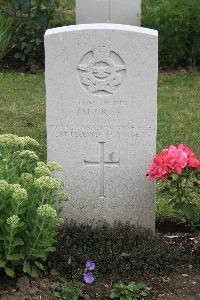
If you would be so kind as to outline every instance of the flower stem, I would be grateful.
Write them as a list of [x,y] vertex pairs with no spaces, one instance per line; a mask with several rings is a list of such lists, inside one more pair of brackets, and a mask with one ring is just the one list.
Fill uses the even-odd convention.
[[6,256],[6,260],[8,260],[8,258],[10,255],[11,251],[11,247],[13,239],[13,230],[11,230],[10,234],[10,238],[8,252]]
[[41,235],[42,229],[43,231],[44,221],[42,221],[42,224],[40,228],[39,232],[35,241],[32,248],[34,249],[37,244],[39,239]]

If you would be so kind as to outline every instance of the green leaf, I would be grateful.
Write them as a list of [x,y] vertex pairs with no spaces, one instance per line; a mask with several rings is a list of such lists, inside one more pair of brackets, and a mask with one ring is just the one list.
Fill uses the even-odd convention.
[[110,292],[112,293],[108,296],[110,299],[117,299],[119,296],[119,294],[113,291],[114,292]]
[[0,268],[4,268],[6,264],[6,262],[4,260],[0,260]]
[[145,284],[141,282],[142,283],[138,283],[137,286],[139,289],[145,289]]
[[0,16],[0,59],[1,59],[7,54],[9,47],[10,42],[13,29],[12,30],[13,24],[13,23],[11,19],[4,16]]
[[11,254],[13,255],[9,255],[7,258],[7,260],[14,261],[19,261],[21,258],[19,254]]
[[36,259],[40,258],[45,261],[47,259],[47,255],[39,252],[40,251],[36,252],[38,251],[33,251],[35,252],[31,254],[31,257]]
[[31,267],[29,261],[25,260],[23,266],[23,271],[26,273],[30,274],[31,272]]
[[188,204],[184,204],[182,207],[182,211],[188,219],[192,220],[195,216],[195,211],[192,205]]
[[21,245],[19,246],[24,245],[24,241],[20,238],[15,238],[15,239],[12,244],[14,246],[18,246]]
[[174,203],[170,202],[173,204],[173,208],[176,210],[182,210],[183,206],[183,204],[178,202],[176,203]]
[[54,247],[49,247],[45,249],[45,252],[53,252],[57,249]]
[[13,278],[15,273],[14,274],[14,270],[8,267],[5,267],[5,272],[7,276],[8,274],[8,276]]
[[37,267],[31,266],[31,271],[29,275],[32,277],[37,277],[38,276],[38,272],[36,268]]
[[44,270],[44,267],[40,262],[36,261],[34,262],[37,267],[41,270]]

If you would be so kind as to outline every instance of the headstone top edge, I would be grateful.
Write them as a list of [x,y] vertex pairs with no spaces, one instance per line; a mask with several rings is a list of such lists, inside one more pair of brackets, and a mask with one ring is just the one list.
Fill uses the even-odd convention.
[[45,37],[55,34],[67,32],[77,31],[92,30],[101,30],[108,29],[113,30],[126,31],[138,33],[141,33],[154,36],[157,37],[158,35],[158,31],[156,30],[142,27],[127,25],[122,24],[102,23],[94,23],[92,24],[83,24],[66,26],[58,27],[50,29],[48,29],[45,33]]

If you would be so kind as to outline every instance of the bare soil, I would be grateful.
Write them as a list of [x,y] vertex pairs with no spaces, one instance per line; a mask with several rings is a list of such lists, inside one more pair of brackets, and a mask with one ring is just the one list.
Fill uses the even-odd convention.
[[[141,278],[141,280],[145,281],[152,293],[153,299],[170,300],[196,300],[200,299],[200,270],[190,265],[182,269],[177,273],[171,275],[167,277],[152,277],[145,280]],[[5,300],[51,300],[55,299],[50,288],[53,281],[45,277],[37,279],[30,279],[26,276],[22,276],[16,280],[5,281],[3,286],[1,286],[0,295],[0,299]],[[109,292],[113,285],[112,279],[108,280],[109,281],[98,282],[92,286],[88,287],[85,292],[85,299],[89,300],[100,299],[105,299],[105,295]]]

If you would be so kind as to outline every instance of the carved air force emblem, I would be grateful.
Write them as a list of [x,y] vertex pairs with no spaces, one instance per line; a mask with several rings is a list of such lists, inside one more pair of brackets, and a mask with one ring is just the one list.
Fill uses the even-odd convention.
[[113,94],[120,86],[125,76],[126,70],[124,63],[122,59],[116,52],[112,51],[106,46],[102,45],[103,46],[98,46],[84,55],[81,60],[78,66],[78,70],[80,81],[82,85],[90,94],[101,95],[106,95]]

